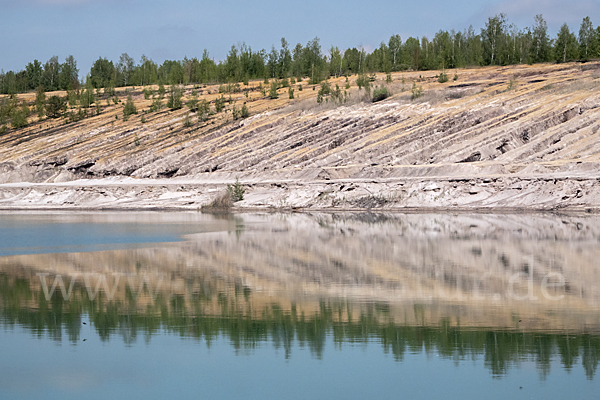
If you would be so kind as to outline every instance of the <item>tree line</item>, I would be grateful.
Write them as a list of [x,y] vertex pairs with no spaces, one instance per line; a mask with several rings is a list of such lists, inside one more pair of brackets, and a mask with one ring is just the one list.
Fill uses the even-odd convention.
[[166,60],[160,65],[143,55],[137,64],[127,53],[123,53],[117,62],[101,57],[96,60],[85,77],[80,79],[76,60],[69,55],[62,64],[55,55],[44,64],[37,60],[28,63],[22,71],[0,71],[0,94],[13,94],[36,90],[41,86],[46,91],[77,89],[87,83],[96,88],[110,88],[134,85],[139,86],[154,84],[227,83],[269,78],[308,77],[313,85],[330,76],[410,70],[424,70],[461,67],[549,62],[583,61],[600,57],[600,26],[595,29],[589,17],[584,17],[577,35],[564,23],[555,38],[550,38],[543,15],[536,16],[532,27],[520,29],[508,22],[505,14],[498,14],[490,18],[478,33],[471,26],[463,31],[438,31],[430,41],[427,37],[409,37],[404,42],[399,35],[394,35],[371,52],[356,47],[343,50],[335,46],[330,47],[328,54],[324,54],[319,39],[315,38],[303,46],[299,42],[293,49],[283,37],[279,49],[273,46],[269,52],[263,49],[256,51],[244,43],[231,47],[224,61],[216,62],[205,49],[201,59]]

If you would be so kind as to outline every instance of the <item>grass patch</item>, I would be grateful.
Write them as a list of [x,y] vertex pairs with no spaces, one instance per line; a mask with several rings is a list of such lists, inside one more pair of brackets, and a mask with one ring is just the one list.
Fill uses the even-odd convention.
[[201,207],[202,210],[227,210],[232,207],[233,203],[230,192],[228,190],[224,190],[219,192],[215,198],[208,204]]

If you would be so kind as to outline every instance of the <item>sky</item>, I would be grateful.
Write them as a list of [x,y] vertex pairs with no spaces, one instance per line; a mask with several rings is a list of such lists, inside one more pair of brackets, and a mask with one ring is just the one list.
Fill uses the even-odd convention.
[[472,25],[478,33],[488,18],[502,12],[520,29],[534,24],[534,16],[541,13],[548,24],[549,34],[554,37],[564,22],[577,33],[583,17],[589,16],[596,27],[600,22],[600,0],[431,0],[419,1],[391,0],[346,1],[312,0],[291,1],[281,0],[198,0],[0,0],[0,70],[22,70],[27,63],[37,59],[43,63],[56,54],[62,64],[68,55],[73,55],[77,61],[81,77],[87,73],[95,60],[105,57],[116,62],[122,53],[128,53],[137,63],[143,54],[160,64],[166,59],[201,58],[204,48],[217,61],[225,58],[231,46],[244,42],[254,50],[280,48],[280,38],[285,37],[292,49],[297,42],[304,45],[315,37],[319,38],[324,54],[333,44],[342,49],[362,46],[369,51],[398,33],[404,42],[409,36],[432,38],[438,30],[463,30]]

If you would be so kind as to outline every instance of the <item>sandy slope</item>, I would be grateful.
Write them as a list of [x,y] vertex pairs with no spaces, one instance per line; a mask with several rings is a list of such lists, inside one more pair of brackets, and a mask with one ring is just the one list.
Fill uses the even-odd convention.
[[[285,88],[277,101],[262,97],[255,82],[250,85],[247,97],[240,93],[232,95],[238,109],[244,101],[250,108],[251,118],[231,122],[231,112],[218,114],[205,123],[184,127],[185,109],[146,114],[144,124],[139,114],[126,122],[115,119],[123,105],[106,106],[100,115],[67,125],[53,121],[43,121],[0,137],[0,208],[52,207],[115,208],[197,208],[208,203],[237,177],[246,187],[246,197],[238,207],[353,208],[553,209],[562,208],[593,210],[600,209],[600,63],[483,68],[457,71],[458,80],[442,84],[435,82],[435,72],[394,74],[393,97],[376,104],[358,101],[360,94],[351,77],[351,101],[338,107],[330,102],[318,107],[315,91],[303,81],[299,99],[288,100]],[[412,101],[409,94],[413,82],[423,87],[425,96]],[[150,103],[140,93],[135,97],[140,111],[148,108]],[[201,97],[214,100],[217,87],[207,87]],[[345,85],[344,79],[332,79],[332,84]],[[378,76],[377,85],[383,84],[384,76]]]

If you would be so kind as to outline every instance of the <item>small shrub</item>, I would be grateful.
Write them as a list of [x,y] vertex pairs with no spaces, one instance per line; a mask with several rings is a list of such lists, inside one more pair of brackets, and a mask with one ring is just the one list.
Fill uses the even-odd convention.
[[245,188],[243,186],[239,181],[239,180],[236,176],[236,182],[232,185],[228,184],[227,187],[227,191],[229,192],[231,199],[232,202],[235,202],[242,201],[244,197],[245,192]]
[[440,83],[444,83],[448,82],[448,77],[446,73],[445,72],[441,72],[438,77],[438,82]]
[[321,87],[318,92],[317,97],[317,101],[320,105],[322,103],[323,99],[331,93],[331,87],[328,82],[322,82]]
[[457,81],[458,79],[458,75],[456,72],[453,78],[453,81]]
[[288,90],[288,95],[289,99],[294,99],[294,89],[291,87],[289,87]]
[[104,93],[107,97],[113,97],[115,94],[115,89],[114,85],[110,85],[106,87],[105,86],[103,94]]
[[391,73],[387,73],[386,76],[386,82],[388,83],[392,83],[392,78]]
[[173,110],[181,109],[183,105],[182,96],[183,98],[183,90],[180,86],[176,85],[172,85],[171,88],[167,101],[167,107]]
[[226,100],[222,94],[221,97],[216,99],[215,100],[215,108],[217,113],[221,112],[224,109]]
[[184,127],[188,128],[192,126],[192,124],[190,116],[190,112],[188,111],[185,116],[184,119],[183,123]]
[[35,102],[37,114],[38,114],[38,119],[41,120],[45,115],[46,98],[43,86],[39,86],[36,90],[36,98]]
[[371,90],[370,89],[370,83],[369,79],[367,75],[361,74],[363,75],[359,75],[356,81],[356,83],[359,88],[359,90],[363,88]]
[[374,89],[373,93],[372,102],[377,102],[386,99],[390,95],[387,88],[382,86],[375,89]]
[[199,102],[198,95],[196,91],[194,90],[192,90],[192,94],[191,99],[187,101],[186,105],[189,109],[190,111],[195,112],[197,111]]
[[13,128],[21,128],[26,127],[28,123],[26,115],[23,109],[18,108],[14,108],[11,112],[10,114],[11,120],[11,124]]
[[132,99],[132,95],[128,95],[127,100],[123,109],[123,120],[126,121],[130,118],[128,117],[133,114],[137,114],[137,109]]
[[278,94],[277,89],[278,89],[278,85],[276,82],[272,82],[271,85],[269,93],[269,98],[272,99],[276,99],[278,98]]
[[78,100],[78,94],[73,90],[67,90],[67,97],[69,106],[73,107],[77,106]]
[[249,116],[249,111],[248,107],[244,104],[242,107],[240,112],[241,118],[248,118]]
[[512,76],[514,77],[509,81],[508,87],[507,85],[507,90],[517,89],[518,84],[518,80],[517,80],[516,76]]
[[424,95],[423,90],[421,86],[417,86],[415,81],[412,87],[411,92],[411,96],[412,100],[414,100]]
[[151,104],[150,110],[151,112],[155,112],[160,111],[163,107],[162,99],[159,95],[158,97],[153,97],[152,106]]
[[210,113],[210,105],[204,98],[200,103],[198,109],[198,113],[197,113],[199,121],[203,122],[207,121]]
[[66,111],[67,107],[67,101],[55,95],[49,98],[46,105],[46,113],[49,118],[59,118],[62,113]]

